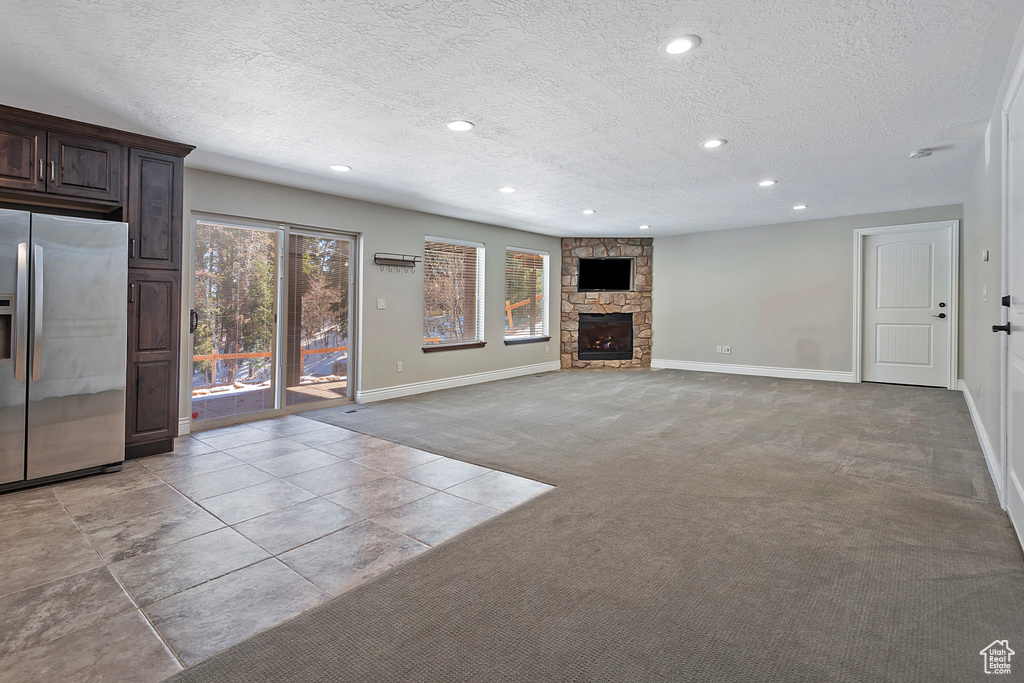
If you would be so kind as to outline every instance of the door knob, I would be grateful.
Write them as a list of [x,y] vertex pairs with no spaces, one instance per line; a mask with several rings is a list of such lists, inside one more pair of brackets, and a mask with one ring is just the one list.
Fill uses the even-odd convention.
[[993,325],[991,330],[995,333],[1002,332],[1006,332],[1008,336],[1011,332],[1011,326],[1009,322],[1004,325]]
[[931,316],[937,318],[941,319],[945,319],[946,318],[946,314],[944,313],[939,313],[941,314],[933,315]]

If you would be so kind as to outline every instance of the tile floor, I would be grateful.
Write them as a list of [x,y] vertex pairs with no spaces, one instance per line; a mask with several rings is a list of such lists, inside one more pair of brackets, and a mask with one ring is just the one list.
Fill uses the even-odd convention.
[[0,496],[0,683],[38,681],[157,681],[319,604],[460,533],[552,488],[548,485],[359,434],[297,415],[208,431],[179,439],[174,453],[129,461],[121,471]]

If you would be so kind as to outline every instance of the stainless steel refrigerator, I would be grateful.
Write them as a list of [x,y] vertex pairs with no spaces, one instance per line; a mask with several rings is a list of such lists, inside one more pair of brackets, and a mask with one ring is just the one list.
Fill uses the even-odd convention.
[[125,382],[127,330],[127,227],[126,223],[46,215],[0,209],[0,490],[116,467],[124,458]]

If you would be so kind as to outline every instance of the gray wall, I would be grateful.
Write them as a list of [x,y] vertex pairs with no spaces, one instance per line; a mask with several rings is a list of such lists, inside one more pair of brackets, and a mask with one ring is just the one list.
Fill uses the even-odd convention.
[[[361,391],[510,368],[558,360],[560,239],[526,232],[428,214],[193,169],[185,169],[184,289],[188,289],[193,237],[192,212],[209,213],[305,226],[331,228],[362,235],[362,302]],[[375,251],[423,255],[423,239],[426,234],[481,242],[486,245],[485,303],[485,348],[423,354],[422,349],[423,279],[421,266],[414,273],[382,272],[372,263]],[[547,251],[551,255],[550,300],[550,332],[554,342],[504,346],[504,250],[507,245]],[[191,291],[183,292],[182,383],[180,414],[187,417],[191,361],[188,354],[187,313],[191,300]],[[377,310],[376,299],[387,299],[387,309]],[[403,373],[396,373],[396,361],[403,361]]]
[[[938,207],[683,235],[655,239],[653,359],[846,372],[852,372],[854,284],[853,263],[853,230],[860,228],[918,223],[963,218],[960,205]],[[731,345],[732,355],[716,354],[716,345]]]
[[[1000,372],[1001,336],[991,333],[991,325],[1001,323],[1000,298],[1003,290],[1001,268],[1001,195],[1002,141],[1001,126],[994,125],[990,135],[990,153],[988,163],[984,152],[980,155],[964,210],[964,231],[961,249],[961,357],[960,376],[973,399],[989,437],[994,439],[1000,432]],[[983,249],[989,251],[989,262],[981,261]]]

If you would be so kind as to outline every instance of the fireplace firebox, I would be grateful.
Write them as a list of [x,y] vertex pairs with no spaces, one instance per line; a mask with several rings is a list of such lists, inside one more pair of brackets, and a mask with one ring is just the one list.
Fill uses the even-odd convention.
[[601,314],[588,314],[580,313],[579,318],[578,347],[578,359],[583,360],[626,360],[633,358],[633,314],[623,313]]

